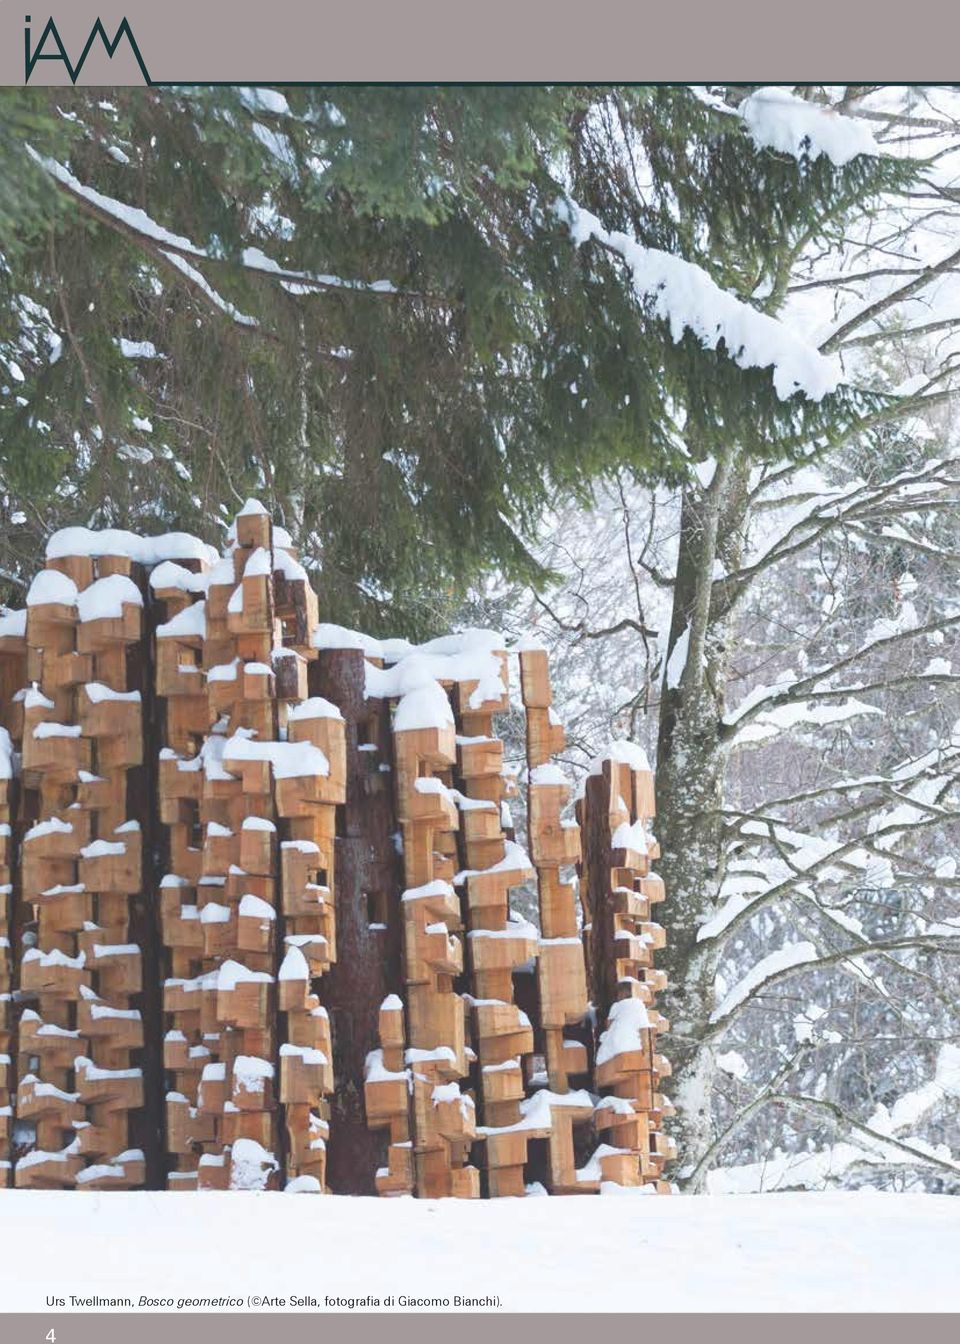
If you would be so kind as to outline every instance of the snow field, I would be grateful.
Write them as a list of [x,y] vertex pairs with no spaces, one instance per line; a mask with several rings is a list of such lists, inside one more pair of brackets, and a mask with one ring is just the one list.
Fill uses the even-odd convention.
[[786,1311],[930,1312],[960,1310],[960,1284],[954,1268],[960,1237],[960,1200],[931,1195],[823,1193],[710,1197],[565,1197],[490,1201],[288,1197],[280,1194],[0,1191],[0,1306],[7,1311],[44,1311],[46,1294],[131,1298],[205,1295],[322,1296],[498,1296],[504,1311]]

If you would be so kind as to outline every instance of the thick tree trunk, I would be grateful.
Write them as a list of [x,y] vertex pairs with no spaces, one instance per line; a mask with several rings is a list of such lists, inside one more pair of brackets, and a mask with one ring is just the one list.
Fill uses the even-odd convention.
[[[324,695],[339,705],[346,721],[347,799],[335,844],[335,896],[338,958],[322,983],[322,1001],[330,1013],[337,1089],[331,1101],[331,1128],[327,1164],[327,1181],[333,1193],[375,1195],[375,1172],[384,1160],[384,1133],[368,1128],[363,1099],[364,1064],[368,1052],[378,1047],[378,1008],[388,993],[401,991],[401,926],[397,895],[402,886],[393,839],[393,798],[390,774],[380,768],[392,764],[376,751],[359,749],[374,737],[388,746],[391,740],[387,704],[365,700],[364,655],[358,650],[325,650],[310,668],[310,693]],[[372,713],[381,720],[378,732],[370,733]]]
[[[140,820],[142,839],[142,891],[129,899],[130,939],[141,948],[143,987],[139,1002],[144,1031],[144,1047],[136,1064],[142,1065],[144,1077],[144,1108],[133,1113],[131,1139],[145,1153],[146,1189],[162,1190],[166,1182],[166,1108],[164,1098],[162,937],[157,873],[169,871],[165,865],[158,869],[157,861],[162,854],[165,859],[166,828],[159,824],[158,759],[155,752],[146,753],[142,764],[127,770],[127,817]],[[144,598],[144,623],[142,637],[128,652],[129,687],[140,691],[144,725],[159,722],[161,709],[157,702],[150,652],[159,614],[144,570],[138,564],[132,574]]]
[[698,942],[699,928],[716,904],[723,866],[723,807],[726,759],[722,722],[732,610],[715,599],[716,562],[727,571],[737,564],[747,501],[748,472],[731,451],[718,464],[710,486],[687,489],[683,498],[675,591],[659,725],[657,760],[657,835],[663,854],[658,866],[667,890],[663,918],[668,930],[667,948],[658,958],[670,980],[662,1004],[672,1026],[668,1049],[674,1071],[670,1091],[678,1112],[674,1127],[679,1152],[678,1179],[693,1168],[711,1141],[714,1054],[710,1041],[710,1017],[715,1007],[716,955],[710,946]]

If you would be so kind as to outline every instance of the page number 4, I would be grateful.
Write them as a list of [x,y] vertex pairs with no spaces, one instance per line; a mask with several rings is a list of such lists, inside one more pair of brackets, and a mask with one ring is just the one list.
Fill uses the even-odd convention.
[[44,1337],[47,1344],[56,1344],[56,1338],[55,1331],[52,1327],[51,1329]]

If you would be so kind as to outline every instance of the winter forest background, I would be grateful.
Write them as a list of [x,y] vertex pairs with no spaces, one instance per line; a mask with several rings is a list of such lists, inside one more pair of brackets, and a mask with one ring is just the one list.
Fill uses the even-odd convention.
[[65,524],[193,531],[216,543],[244,498],[259,495],[299,545],[328,622],[420,639],[457,624],[536,632],[549,646],[572,777],[616,736],[643,743],[656,763],[670,991],[665,997],[683,1187],[715,1191],[864,1186],[960,1193],[960,875],[957,868],[960,684],[960,93],[939,87],[359,88],[0,91],[0,601],[20,607],[50,531]]

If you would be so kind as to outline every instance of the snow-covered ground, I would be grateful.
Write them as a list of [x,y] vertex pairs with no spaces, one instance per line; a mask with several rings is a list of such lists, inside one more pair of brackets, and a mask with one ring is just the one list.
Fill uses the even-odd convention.
[[0,1191],[0,1306],[6,1311],[45,1311],[47,1295],[112,1298],[169,1297],[274,1297],[315,1297],[378,1297],[424,1297],[495,1297],[505,1311],[769,1311],[773,1310],[956,1311],[960,1306],[956,1260],[960,1237],[960,1199],[934,1196],[836,1193],[648,1198],[538,1198],[481,1202],[353,1199],[247,1194],[95,1193]]

